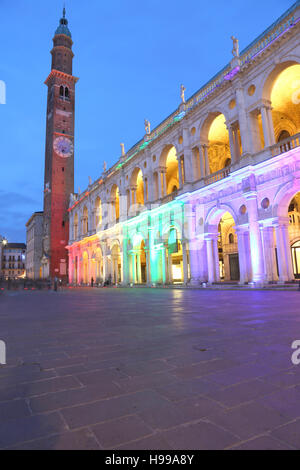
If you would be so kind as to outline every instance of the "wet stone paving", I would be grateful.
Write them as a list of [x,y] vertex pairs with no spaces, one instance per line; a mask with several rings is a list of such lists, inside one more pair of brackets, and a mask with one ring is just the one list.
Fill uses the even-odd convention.
[[0,293],[0,339],[6,342],[8,364],[0,366],[0,449],[177,449],[300,449],[300,366],[293,365],[291,344],[300,337],[300,291],[237,291],[166,289],[79,288],[59,291],[7,292]]

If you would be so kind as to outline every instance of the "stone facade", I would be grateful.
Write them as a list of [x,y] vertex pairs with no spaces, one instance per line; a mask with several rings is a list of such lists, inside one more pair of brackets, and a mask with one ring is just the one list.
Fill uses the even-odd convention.
[[297,194],[300,190],[300,25],[300,2],[299,1],[262,35],[240,54],[235,52],[232,61],[210,82],[186,102],[183,97],[178,109],[152,132],[147,127],[145,137],[126,153],[122,150],[121,158],[113,167],[106,171],[81,194],[72,194],[69,209],[69,283],[89,285],[92,281],[128,284],[160,284],[181,283],[193,285],[223,281],[238,281],[242,284],[282,283],[294,280],[300,273],[300,220]]

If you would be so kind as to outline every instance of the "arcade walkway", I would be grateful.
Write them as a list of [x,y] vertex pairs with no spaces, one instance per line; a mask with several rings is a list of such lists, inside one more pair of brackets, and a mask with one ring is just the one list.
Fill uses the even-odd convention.
[[293,340],[300,339],[299,291],[217,291],[161,289],[95,289],[85,288],[51,292],[7,292],[0,294],[0,337],[7,345],[7,366],[0,366],[0,448],[37,449],[281,449],[300,448],[300,366],[294,366],[291,361]]

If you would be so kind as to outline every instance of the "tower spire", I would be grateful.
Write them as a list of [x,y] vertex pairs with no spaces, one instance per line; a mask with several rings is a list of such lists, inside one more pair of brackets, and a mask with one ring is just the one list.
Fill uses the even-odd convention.
[[59,22],[59,25],[55,33],[55,35],[60,34],[64,34],[70,37],[72,36],[68,27],[68,21],[66,18],[66,12],[65,5],[64,3],[63,11],[63,15]]

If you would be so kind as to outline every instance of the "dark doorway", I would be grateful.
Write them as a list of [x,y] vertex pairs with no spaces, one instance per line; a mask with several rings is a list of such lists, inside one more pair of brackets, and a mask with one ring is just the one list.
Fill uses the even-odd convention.
[[240,279],[239,260],[238,253],[234,253],[229,255],[230,274],[230,279],[233,281],[237,281]]

